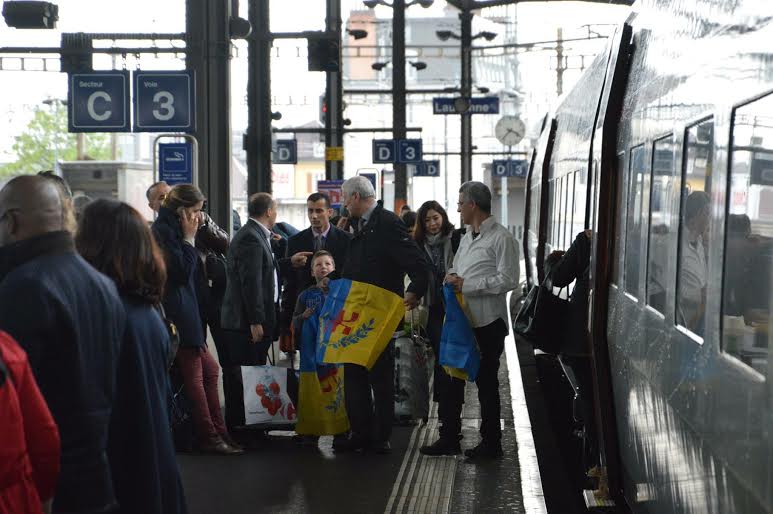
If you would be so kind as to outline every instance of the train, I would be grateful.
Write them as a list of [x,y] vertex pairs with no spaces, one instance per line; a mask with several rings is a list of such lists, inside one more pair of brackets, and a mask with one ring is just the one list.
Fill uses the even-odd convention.
[[612,499],[636,513],[773,513],[773,359],[769,359],[773,251],[773,4],[767,0],[640,0],[571,90],[545,118],[531,158],[526,185],[524,255],[528,287],[544,283],[544,260],[553,250],[567,250],[578,232],[592,230],[588,334],[594,381],[592,394],[603,460]]

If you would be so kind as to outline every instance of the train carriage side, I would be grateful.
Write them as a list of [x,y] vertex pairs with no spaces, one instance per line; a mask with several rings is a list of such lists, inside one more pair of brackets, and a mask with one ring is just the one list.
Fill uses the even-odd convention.
[[623,104],[614,165],[619,175],[613,206],[617,214],[610,277],[607,333],[614,403],[626,498],[634,512],[737,513],[773,512],[773,369],[767,353],[772,341],[768,328],[771,315],[771,264],[773,260],[773,131],[773,54],[769,42],[773,36],[773,20],[757,1],[739,0],[734,2],[661,0],[641,3],[634,21],[634,49]]

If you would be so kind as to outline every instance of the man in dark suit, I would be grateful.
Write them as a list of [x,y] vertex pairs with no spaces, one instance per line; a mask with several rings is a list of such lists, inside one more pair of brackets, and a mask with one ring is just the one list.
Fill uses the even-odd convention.
[[[393,212],[384,209],[381,203],[376,201],[373,186],[366,177],[357,176],[347,180],[343,185],[343,198],[347,209],[355,219],[351,222],[356,232],[350,244],[348,257],[342,271],[342,277],[375,285],[403,297],[405,273],[410,277],[411,283],[404,295],[404,302],[407,308],[415,308],[428,286],[429,266],[423,252],[410,236],[405,225]],[[344,364],[345,397],[346,407],[352,432],[350,438],[338,445],[340,450],[361,450],[369,447],[377,453],[391,453],[390,441],[394,412],[394,341],[391,341],[370,371],[365,367],[353,364]],[[371,404],[371,388],[376,409]]]
[[281,260],[282,274],[285,280],[285,287],[282,294],[281,326],[283,338],[289,336],[292,315],[298,295],[305,289],[316,283],[311,274],[311,257],[315,251],[326,250],[332,254],[337,269],[341,269],[345,262],[349,247],[350,235],[330,224],[330,217],[333,212],[331,208],[329,197],[323,193],[316,192],[307,197],[307,213],[310,223],[310,227],[290,237],[288,243],[287,258]]
[[[262,365],[266,363],[268,349],[276,337],[278,329],[279,283],[279,271],[271,247],[271,231],[276,219],[276,204],[270,194],[256,193],[250,197],[248,207],[249,218],[231,241],[226,265],[227,284],[221,311],[221,325],[228,340],[229,358],[232,365]],[[234,419],[244,420],[242,389],[237,387],[232,399],[226,398],[226,408],[239,413]]]

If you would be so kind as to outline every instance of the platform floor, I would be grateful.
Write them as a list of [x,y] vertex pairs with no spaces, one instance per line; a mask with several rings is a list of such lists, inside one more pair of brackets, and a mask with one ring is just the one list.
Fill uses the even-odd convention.
[[[292,441],[291,434],[275,432],[258,448],[238,457],[224,457],[180,454],[178,457],[190,514],[303,513],[488,513],[495,512],[539,514],[546,512],[542,489],[515,346],[511,335],[507,341],[499,373],[501,394],[504,458],[495,461],[479,463],[470,462],[462,456],[428,458],[418,452],[419,446],[432,442],[437,436],[436,407],[426,425],[395,426],[392,441],[393,453],[389,455],[336,454],[332,449],[332,437],[321,438],[318,447],[303,447]],[[463,418],[463,449],[477,445],[480,420],[476,386],[468,383]]]

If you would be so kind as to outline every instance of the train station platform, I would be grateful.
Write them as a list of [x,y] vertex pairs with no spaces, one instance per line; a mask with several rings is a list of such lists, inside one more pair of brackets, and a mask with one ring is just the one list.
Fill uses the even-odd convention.
[[[178,456],[190,514],[242,514],[263,512],[282,513],[484,513],[497,512],[539,514],[547,512],[538,462],[516,346],[512,334],[507,339],[499,373],[504,457],[495,461],[471,462],[461,455],[454,457],[427,457],[419,454],[419,448],[434,441],[437,436],[437,411],[435,403],[427,424],[395,425],[392,440],[393,452],[389,455],[337,453],[332,449],[332,437],[321,437],[317,447],[305,447],[293,441],[292,432],[273,432],[256,448],[239,457],[226,457],[184,454]],[[463,449],[475,446],[479,439],[480,414],[475,385],[467,384],[463,417]]]

